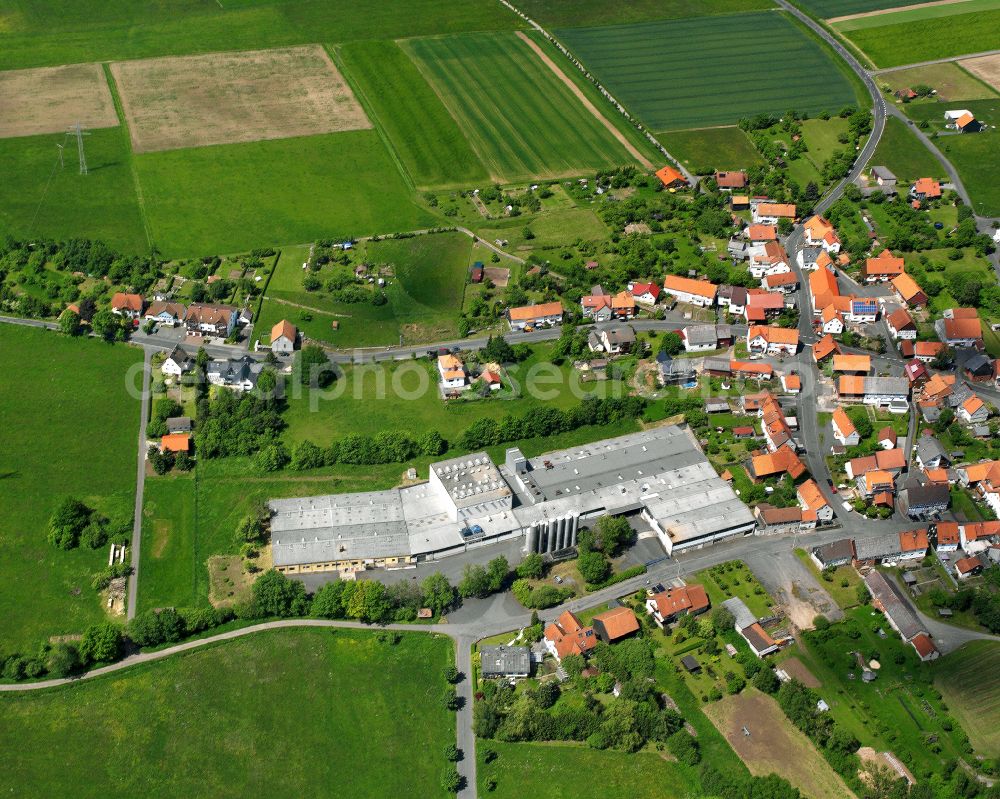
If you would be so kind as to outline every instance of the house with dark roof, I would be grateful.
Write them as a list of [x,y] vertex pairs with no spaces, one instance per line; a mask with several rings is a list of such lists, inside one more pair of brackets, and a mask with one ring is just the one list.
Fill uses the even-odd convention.
[[838,540],[827,544],[815,547],[810,550],[810,556],[820,569],[833,568],[849,564],[856,558],[854,540],[849,538]]
[[527,678],[531,672],[531,660],[530,651],[527,646],[501,646],[483,646],[479,647],[480,661],[480,675],[487,679],[514,679]]

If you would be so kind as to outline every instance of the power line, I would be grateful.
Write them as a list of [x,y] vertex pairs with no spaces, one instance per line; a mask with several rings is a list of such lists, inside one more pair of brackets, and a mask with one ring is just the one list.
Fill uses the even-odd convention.
[[81,123],[78,121],[69,130],[76,138],[78,149],[78,161],[80,174],[84,175],[88,174],[88,170],[84,150],[83,135],[90,135],[83,130]]

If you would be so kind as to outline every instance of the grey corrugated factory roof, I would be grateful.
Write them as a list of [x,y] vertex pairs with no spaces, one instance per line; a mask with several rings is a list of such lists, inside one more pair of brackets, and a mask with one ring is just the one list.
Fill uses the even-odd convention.
[[851,561],[855,554],[855,545],[853,539],[842,539],[820,546],[814,548],[813,552],[820,561],[825,564],[836,563],[845,560]]
[[859,538],[855,539],[855,549],[857,559],[862,561],[879,559],[900,554],[901,550],[898,533],[891,534],[874,537]]
[[718,340],[716,325],[712,324],[704,324],[702,325],[694,325],[684,328],[684,336],[688,343],[695,346],[709,344],[715,345]]
[[510,497],[512,493],[495,464],[486,452],[478,452],[435,463],[431,467],[459,509],[472,505],[478,505],[489,501]]
[[870,395],[895,395],[908,396],[909,392],[909,381],[904,377],[864,377],[863,382],[864,393]]

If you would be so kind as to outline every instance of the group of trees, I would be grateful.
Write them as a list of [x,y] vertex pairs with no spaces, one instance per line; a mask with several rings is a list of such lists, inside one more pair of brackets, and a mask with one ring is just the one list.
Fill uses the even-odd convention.
[[594,531],[586,530],[580,533],[578,544],[578,568],[582,577],[590,585],[601,585],[611,576],[612,570],[611,558],[617,556],[634,537],[634,533],[627,519],[622,516],[601,516],[595,527]]
[[[582,678],[584,662],[580,656],[567,656],[562,663],[571,676],[570,687],[582,693],[582,703],[557,704],[562,690],[556,681],[547,681],[533,689],[516,691],[508,684],[489,681],[481,682],[481,694],[474,710],[474,723],[477,736],[504,741],[546,741],[561,740],[586,741],[592,748],[637,751],[649,740],[661,742],[684,754],[686,762],[697,763],[697,742],[683,730],[683,719],[677,712],[665,707],[650,681],[654,667],[652,644],[642,639],[634,639],[611,647],[601,643],[592,651],[591,660],[600,671],[599,677]],[[610,693],[617,681],[620,687],[620,696],[605,703],[596,697],[597,693]],[[672,743],[672,737],[679,732],[691,740],[693,747],[685,749]]]
[[290,468],[297,470],[302,470],[337,464],[372,465],[391,463],[402,463],[420,455],[440,456],[448,450],[448,442],[436,431],[427,431],[418,440],[401,431],[384,430],[372,436],[360,434],[350,434],[332,442],[327,448],[321,448],[307,439],[296,445],[290,457]]
[[483,598],[499,592],[505,589],[511,572],[507,558],[499,556],[490,561],[485,567],[479,564],[466,564],[463,570],[463,576],[458,587],[460,594],[463,598]]
[[281,418],[277,400],[273,397],[257,395],[253,392],[239,393],[228,391],[220,391],[213,398],[204,397],[198,401],[198,427],[195,439],[199,457],[212,458],[231,456],[252,456],[266,446],[276,443],[284,423]]
[[131,534],[131,522],[126,521],[115,523],[78,499],[66,496],[58,503],[50,518],[47,536],[49,543],[62,550],[70,550],[82,545],[95,549],[102,547],[110,541],[120,544],[126,544]]
[[124,638],[121,627],[111,622],[102,622],[88,626],[78,642],[62,641],[54,643],[45,642],[34,656],[15,653],[0,657],[0,676],[11,681],[40,678],[47,674],[57,678],[66,678],[77,674],[89,667],[111,662],[120,658],[123,652]]
[[640,416],[646,407],[646,400],[639,397],[607,398],[594,398],[588,397],[575,407],[567,411],[549,407],[539,408],[518,416],[508,415],[499,420],[488,418],[477,420],[459,438],[460,446],[466,450],[476,450],[519,439],[553,435],[589,425],[603,425]]

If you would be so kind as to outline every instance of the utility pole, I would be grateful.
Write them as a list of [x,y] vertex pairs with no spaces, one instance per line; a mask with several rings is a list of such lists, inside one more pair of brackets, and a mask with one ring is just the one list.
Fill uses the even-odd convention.
[[56,145],[58,149],[60,169],[64,169],[64,144],[57,144]]
[[79,120],[75,125],[70,128],[70,132],[76,137],[78,148],[78,153],[79,171],[82,176],[88,173],[84,149],[83,136],[90,134],[85,133]]

